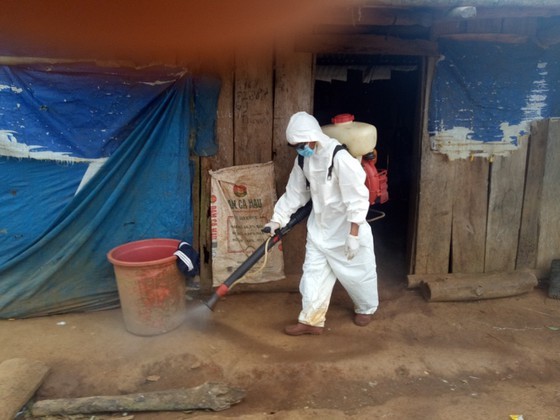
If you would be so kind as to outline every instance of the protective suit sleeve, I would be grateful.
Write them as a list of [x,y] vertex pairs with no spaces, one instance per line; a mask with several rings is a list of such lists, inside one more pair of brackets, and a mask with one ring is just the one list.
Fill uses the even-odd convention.
[[273,215],[271,221],[278,222],[282,228],[290,221],[290,216],[309,201],[311,197],[309,191],[306,186],[306,179],[302,169],[299,166],[296,158],[286,186],[286,191],[278,200],[275,206]]
[[334,164],[337,171],[342,196],[342,200],[347,209],[347,221],[359,224],[366,222],[367,213],[369,209],[369,192],[365,184],[366,174],[358,160],[353,157],[348,153],[337,153]]

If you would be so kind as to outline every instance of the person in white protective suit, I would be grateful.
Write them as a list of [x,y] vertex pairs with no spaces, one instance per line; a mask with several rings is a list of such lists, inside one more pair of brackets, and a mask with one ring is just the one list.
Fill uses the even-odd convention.
[[[312,199],[312,210],[308,218],[306,252],[300,287],[302,298],[302,307],[297,324],[287,326],[284,332],[289,335],[322,334],[333,289],[337,278],[354,302],[354,324],[361,326],[368,325],[378,306],[377,275],[372,230],[366,220],[369,204],[369,192],[364,183],[366,175],[359,162],[345,150],[340,150],[333,159],[333,151],[339,142],[323,133],[317,120],[306,112],[298,112],[292,116],[287,127],[286,134],[289,145],[295,147],[297,153],[305,157],[302,171],[296,157],[284,194],[277,200],[272,218],[265,226],[273,235],[276,230],[286,225],[294,212]],[[328,169],[333,162],[332,176],[328,180]]]

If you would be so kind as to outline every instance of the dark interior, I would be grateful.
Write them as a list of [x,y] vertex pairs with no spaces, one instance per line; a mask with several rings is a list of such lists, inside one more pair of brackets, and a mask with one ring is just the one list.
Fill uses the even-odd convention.
[[[317,57],[317,75],[314,93],[314,114],[321,125],[330,124],[333,116],[343,113],[353,114],[356,121],[373,124],[377,129],[378,136],[376,149],[378,154],[377,169],[388,169],[389,201],[383,204],[375,204],[372,209],[384,212],[386,216],[371,223],[374,234],[377,260],[380,270],[385,266],[398,267],[405,275],[408,268],[407,251],[410,239],[409,219],[415,176],[415,143],[419,137],[417,115],[419,115],[420,59],[413,57],[385,56],[324,55]],[[382,79],[366,76],[371,73],[371,69],[381,69]],[[333,78],[329,81],[325,80],[331,73]]]

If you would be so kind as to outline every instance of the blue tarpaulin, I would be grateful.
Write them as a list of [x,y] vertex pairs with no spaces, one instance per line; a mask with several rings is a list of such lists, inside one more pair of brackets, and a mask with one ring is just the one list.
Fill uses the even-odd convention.
[[560,116],[560,46],[540,48],[533,44],[505,44],[470,41],[441,40],[439,45],[443,57],[437,64],[430,98],[429,121],[429,131],[432,139],[438,139],[443,148],[448,143],[458,142],[468,148],[477,149],[476,143],[498,143],[515,147],[520,136],[527,135],[530,121]]
[[195,138],[193,148],[211,153],[217,149],[212,135],[219,85],[213,78],[202,79],[199,84],[184,71],[157,67],[140,70],[86,66],[37,66],[0,67],[0,317],[22,317],[114,307],[118,305],[118,295],[112,266],[105,256],[112,247],[136,240],[163,237],[192,241],[193,229],[191,194],[192,170],[189,157],[189,138]]

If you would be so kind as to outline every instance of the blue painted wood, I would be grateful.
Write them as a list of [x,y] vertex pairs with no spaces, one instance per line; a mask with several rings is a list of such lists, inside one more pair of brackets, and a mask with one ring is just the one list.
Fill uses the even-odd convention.
[[453,133],[454,128],[462,128],[468,131],[467,140],[475,140],[485,142],[502,141],[516,144],[518,137],[528,133],[530,121],[546,118],[560,116],[560,46],[542,49],[532,44],[521,45],[513,44],[499,44],[484,42],[462,42],[451,40],[440,40],[440,49],[444,57],[438,62],[431,92],[431,102],[429,112],[429,130],[431,137],[446,134],[456,137],[461,134]]

